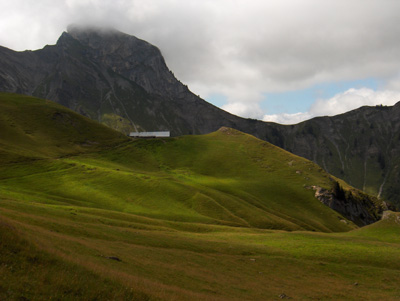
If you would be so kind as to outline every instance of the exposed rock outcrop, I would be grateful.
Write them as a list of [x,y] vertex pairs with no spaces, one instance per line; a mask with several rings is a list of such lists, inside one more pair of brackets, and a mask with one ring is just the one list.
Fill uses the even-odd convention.
[[389,210],[385,211],[384,211],[382,216],[382,220],[389,220],[393,221],[397,224],[400,224],[400,216],[399,214]]
[[380,220],[383,209],[379,201],[365,194],[355,191],[347,191],[340,195],[335,194],[334,189],[330,190],[316,186],[311,187],[315,190],[315,197],[327,206],[343,215],[343,216],[352,221],[359,226],[362,226],[370,224]]

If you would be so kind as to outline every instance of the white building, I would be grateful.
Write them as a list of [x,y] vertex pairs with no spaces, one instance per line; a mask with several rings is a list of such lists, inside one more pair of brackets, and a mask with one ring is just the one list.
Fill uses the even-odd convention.
[[157,132],[130,132],[129,136],[132,137],[149,138],[155,138],[166,137],[170,137],[170,131],[159,131]]

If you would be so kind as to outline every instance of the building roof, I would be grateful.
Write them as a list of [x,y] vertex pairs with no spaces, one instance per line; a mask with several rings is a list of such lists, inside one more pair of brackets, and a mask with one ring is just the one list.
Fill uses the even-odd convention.
[[170,131],[159,131],[155,132],[130,132],[129,136],[132,137],[170,137]]

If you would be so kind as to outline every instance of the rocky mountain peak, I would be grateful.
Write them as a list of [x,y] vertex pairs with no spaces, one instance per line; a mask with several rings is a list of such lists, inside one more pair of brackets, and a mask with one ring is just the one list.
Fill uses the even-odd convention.
[[123,33],[112,27],[108,26],[103,26],[85,25],[71,24],[67,26],[67,32],[71,35],[76,38],[80,35],[85,36],[94,34],[101,35],[108,35],[123,34]]
[[170,96],[180,92],[182,88],[180,83],[169,70],[159,49],[151,44],[134,36],[123,33],[113,28],[107,27],[86,27],[74,25],[69,25],[66,34],[80,42],[83,46],[88,47],[88,53],[91,57],[105,65],[117,73],[140,85],[148,92],[161,95],[165,95],[165,91],[170,91]]
[[126,44],[132,44],[132,41],[137,42],[138,39],[136,37],[125,34],[111,27],[80,26],[76,25],[69,25],[67,29],[67,33],[73,38],[77,40],[84,45],[99,50],[104,53],[111,53],[120,47],[122,47]]

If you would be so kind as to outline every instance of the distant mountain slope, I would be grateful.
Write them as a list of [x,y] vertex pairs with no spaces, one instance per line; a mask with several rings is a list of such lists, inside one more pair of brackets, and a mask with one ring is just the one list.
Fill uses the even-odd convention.
[[367,107],[362,107],[344,114],[331,117],[318,117],[293,126],[269,125],[270,129],[262,139],[269,141],[287,150],[316,162],[328,172],[346,181],[352,185],[371,194],[380,196],[400,206],[400,102],[390,108],[385,106]]
[[393,107],[365,107],[339,116],[317,118],[295,125],[287,126],[241,118],[228,113],[208,103],[189,91],[187,87],[176,79],[165,63],[160,51],[154,46],[140,39],[111,29],[83,28],[73,26],[61,35],[56,45],[48,46],[36,51],[16,52],[0,46],[0,90],[37,96],[55,101],[73,110],[126,134],[133,130],[170,130],[173,136],[210,133],[217,130],[222,126],[234,128],[270,142],[291,152],[314,161],[334,175],[369,193],[382,197],[400,206],[400,183],[399,170],[400,154],[398,145],[399,129],[399,104]]
[[[164,222],[184,222],[274,229],[332,231],[344,231],[354,228],[353,224],[315,198],[312,186],[331,190],[336,181],[315,164],[247,134],[228,128],[222,128],[218,131],[207,135],[193,136],[165,139],[131,140],[112,130],[51,102],[30,97],[7,94],[0,94],[1,119],[0,146],[2,165],[0,169],[1,198],[9,197],[47,204],[72,205],[125,212]],[[376,221],[382,208],[377,200],[353,190],[341,183],[351,198],[339,199],[335,208],[359,225],[367,224]],[[344,210],[350,204],[351,210]]]

